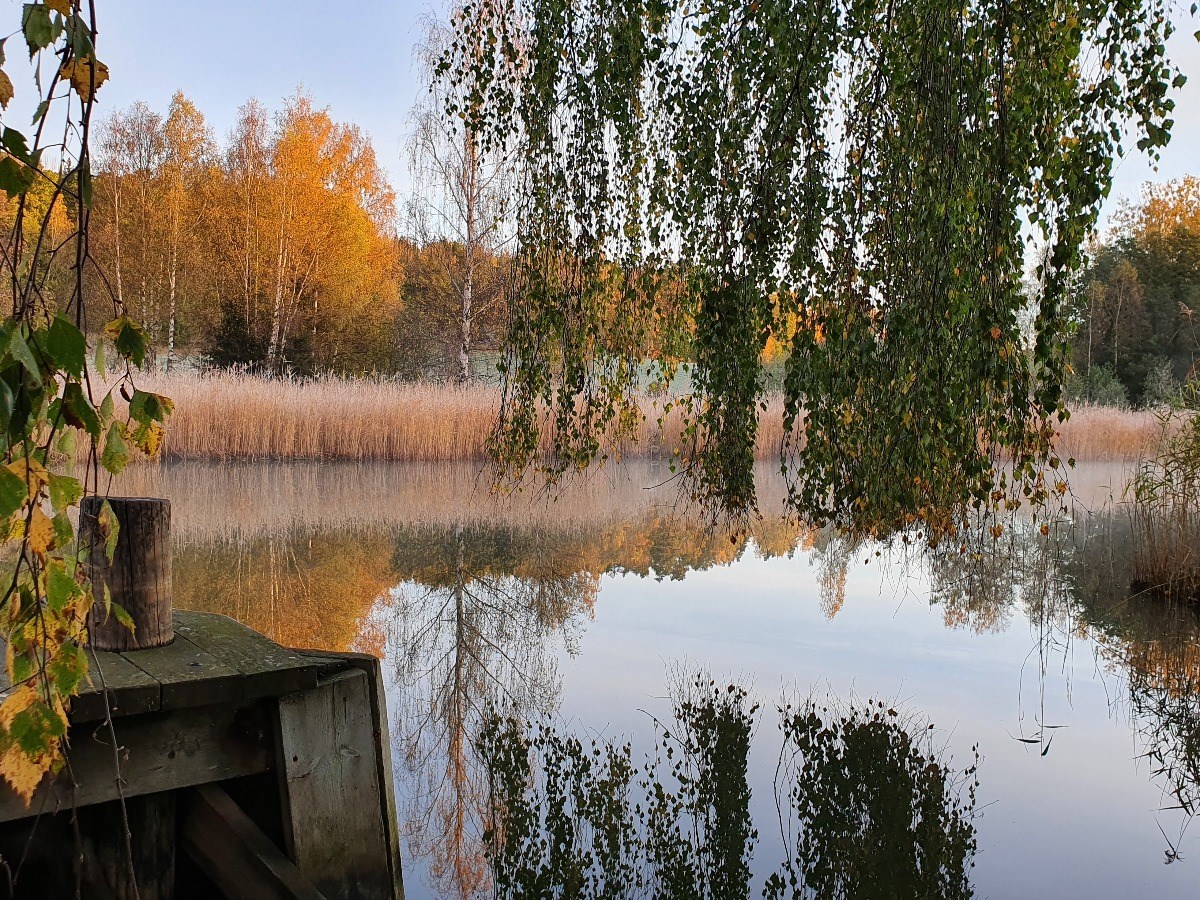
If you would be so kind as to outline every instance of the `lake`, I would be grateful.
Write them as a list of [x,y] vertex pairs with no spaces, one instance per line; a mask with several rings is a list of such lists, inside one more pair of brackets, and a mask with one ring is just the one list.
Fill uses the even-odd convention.
[[[997,542],[933,551],[850,545],[838,536],[767,518],[744,535],[713,534],[675,500],[668,469],[645,462],[603,472],[552,497],[533,490],[497,500],[473,466],[176,464],[131,469],[113,492],[169,497],[173,502],[175,606],[228,614],[290,646],[373,652],[384,659],[409,898],[487,896],[487,869],[481,842],[489,779],[471,745],[482,715],[491,705],[589,738],[631,742],[638,757],[653,750],[654,718],[670,720],[669,684],[684,670],[742,684],[761,705],[749,763],[751,814],[760,833],[752,864],[755,896],[783,853],[773,781],[781,747],[776,708],[785,696],[852,705],[878,699],[929,731],[926,739],[949,769],[962,771],[980,757],[973,823],[978,846],[970,879],[976,897],[1195,897],[1200,830],[1181,807],[1200,795],[1200,616],[1129,593],[1129,525],[1113,503],[1126,476],[1119,466],[1091,465],[1073,473],[1073,514],[1045,535],[1018,518]],[[763,470],[765,509],[782,497]]]

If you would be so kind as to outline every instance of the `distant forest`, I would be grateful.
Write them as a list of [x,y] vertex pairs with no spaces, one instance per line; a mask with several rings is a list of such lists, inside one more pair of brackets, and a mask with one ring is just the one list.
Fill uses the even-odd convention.
[[[401,205],[360,128],[339,122],[299,91],[273,112],[253,99],[242,106],[231,132],[219,141],[198,108],[180,92],[163,113],[141,103],[113,112],[97,125],[89,275],[94,331],[110,316],[110,295],[148,330],[158,368],[232,367],[266,374],[398,375],[409,378],[463,378],[470,374],[465,358],[499,350],[505,329],[504,280],[508,266],[501,252],[481,241],[471,248],[469,287],[464,285],[468,247],[429,228],[427,197]],[[1141,200],[1123,205],[1108,238],[1093,245],[1090,264],[1078,280],[1067,390],[1072,401],[1121,406],[1168,402],[1196,372],[1200,341],[1200,178],[1192,177],[1147,187]],[[459,206],[449,214],[477,215],[473,203],[495,216],[494,200],[465,196],[453,179],[471,174],[473,147],[449,145],[418,116],[416,146],[437,164],[416,167],[417,191],[450,196]],[[71,233],[73,209],[59,201],[51,220],[50,240],[59,240]],[[27,202],[49,206],[56,189],[52,180],[42,180]],[[771,344],[764,355],[779,356],[785,349]]]
[[[356,126],[340,123],[299,92],[273,112],[252,99],[242,107],[232,132],[219,141],[198,108],[180,92],[163,114],[140,102],[98,121],[95,149],[88,278],[93,332],[112,316],[111,296],[149,331],[158,368],[235,367],[271,374],[396,374],[426,378],[456,374],[462,324],[456,273],[463,265],[463,247],[459,243],[435,238],[418,241],[404,236],[396,197],[367,138]],[[500,267],[498,258],[476,248],[471,347],[493,348],[498,344],[499,310],[493,301]],[[72,231],[75,211],[58,200],[49,239],[60,240]],[[29,202],[49,206],[55,194],[54,182],[44,179]],[[51,272],[49,283],[69,277],[65,258],[61,275]]]

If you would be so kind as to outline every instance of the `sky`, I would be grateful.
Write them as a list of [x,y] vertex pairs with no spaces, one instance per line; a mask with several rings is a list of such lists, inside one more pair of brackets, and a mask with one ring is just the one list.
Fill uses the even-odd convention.
[[409,190],[404,143],[409,112],[418,95],[418,75],[412,53],[422,35],[422,20],[435,10],[431,0],[355,0],[348,2],[307,0],[99,0],[97,54],[110,66],[111,80],[98,95],[99,111],[121,108],[140,100],[164,112],[176,90],[181,90],[202,110],[219,139],[231,130],[239,107],[252,97],[274,110],[301,85],[318,106],[328,107],[335,120],[357,124],[371,136],[380,162],[398,190]]
[[[204,0],[100,0],[98,54],[109,65],[113,78],[99,95],[102,112],[141,100],[164,112],[175,90],[183,90],[203,111],[219,138],[231,129],[239,106],[252,96],[274,109],[301,84],[318,106],[327,106],[335,119],[360,125],[372,138],[380,161],[401,196],[411,191],[404,148],[409,112],[420,89],[412,54],[422,35],[422,20],[433,13],[435,0]],[[1141,154],[1120,161],[1105,215],[1111,214],[1120,198],[1136,198],[1142,183],[1200,173],[1200,47],[1193,35],[1200,23],[1181,12],[1175,16],[1180,26],[1169,47],[1170,55],[1191,79],[1177,94],[1175,135],[1156,172]]]

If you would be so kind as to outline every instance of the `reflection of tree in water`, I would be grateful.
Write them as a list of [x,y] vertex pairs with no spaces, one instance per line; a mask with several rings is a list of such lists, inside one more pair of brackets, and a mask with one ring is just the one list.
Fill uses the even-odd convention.
[[939,760],[932,743],[932,725],[923,728],[880,701],[838,709],[836,704],[821,706],[813,701],[780,710],[784,740],[776,789],[786,798],[785,836],[788,858],[769,883],[766,897],[873,900],[925,897],[964,898],[972,896],[969,873],[978,844],[973,823],[978,759],[959,776]]
[[[545,725],[531,732],[515,716],[492,716],[481,733],[478,745],[491,777],[489,851],[497,898],[569,897],[737,900],[751,896],[751,860],[759,839],[750,817],[747,761],[758,712],[743,689],[698,678],[673,698],[674,723],[658,726],[655,752],[644,766],[636,764],[631,746],[599,741],[585,742]],[[787,856],[760,891],[767,898],[969,898],[969,871],[976,848],[974,824],[975,766],[958,777],[934,753],[929,731],[877,703],[837,710],[811,703],[779,710],[784,741],[775,783]]]
[[1105,667],[1124,679],[1123,706],[1137,735],[1140,754],[1150,762],[1151,774],[1167,796],[1164,809],[1181,811],[1181,833],[1200,809],[1200,619],[1195,608],[1141,594],[1135,589],[1133,535],[1127,515],[1111,511],[1081,518],[1071,527],[1050,528],[1048,535],[1018,522],[995,541],[986,536],[964,554],[954,547],[931,552],[932,602],[942,607],[947,624],[983,632],[1004,629],[1018,608],[1035,628],[1043,680],[1054,655],[1074,636],[1091,638]]
[[173,548],[173,597],[176,608],[209,611],[228,615],[264,633],[285,646],[336,650],[357,649],[378,654],[382,648],[364,635],[362,626],[375,601],[395,583],[390,562],[392,543],[387,533],[377,529],[355,528],[325,531],[299,527],[203,542],[197,541],[176,542]]
[[977,633],[997,633],[1007,629],[1017,608],[1035,626],[1041,638],[1050,639],[1068,624],[1072,594],[1070,578],[1065,568],[1072,554],[1069,528],[1056,527],[1044,533],[1029,521],[1013,521],[996,537],[984,526],[964,537],[959,544],[944,543],[926,553],[930,576],[930,603],[941,608],[946,626],[954,628],[967,628]]
[[393,574],[403,584],[392,592],[386,609],[389,655],[399,667],[398,743],[409,771],[409,840],[411,852],[429,859],[429,875],[440,895],[465,897],[482,892],[489,883],[481,853],[482,817],[486,809],[483,772],[472,752],[471,741],[485,707],[518,717],[541,717],[554,712],[558,698],[556,643],[572,650],[580,624],[591,612],[603,573],[679,579],[691,571],[725,564],[744,555],[751,539],[759,556],[790,554],[808,531],[786,523],[763,522],[747,535],[711,532],[685,519],[654,515],[602,527],[561,530],[465,525],[453,528],[417,527],[394,530]]
[[583,572],[557,570],[543,563],[535,533],[493,528],[475,529],[460,525],[452,529],[418,529],[398,535],[392,569],[406,583],[393,592],[389,614],[391,655],[399,671],[397,744],[409,773],[407,822],[410,851],[429,860],[429,876],[442,896],[471,897],[485,889],[488,877],[481,851],[482,819],[486,805],[486,782],[472,751],[471,740],[484,708],[494,705],[521,715],[549,714],[557,705],[559,685],[552,639],[590,611],[596,597],[597,578]]

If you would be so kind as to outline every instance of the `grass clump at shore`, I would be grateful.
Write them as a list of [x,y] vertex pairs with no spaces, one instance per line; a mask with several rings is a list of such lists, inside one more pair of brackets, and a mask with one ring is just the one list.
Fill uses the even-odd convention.
[[1158,418],[1160,437],[1157,452],[1141,463],[1129,486],[1135,541],[1135,586],[1153,593],[1173,598],[1200,599],[1200,414],[1163,412]]
[[[333,378],[292,380],[219,372],[208,374],[142,374],[138,386],[172,397],[176,404],[164,444],[167,457],[218,460],[357,460],[411,462],[481,461],[487,457],[486,444],[497,419],[500,395],[496,386]],[[1160,437],[1154,413],[1088,406],[1077,409],[1062,427],[1058,447],[1060,455],[1081,460],[1136,460],[1154,452]],[[686,446],[682,411],[674,409],[658,424],[661,408],[649,396],[642,401],[647,414],[634,438],[612,447],[610,455],[638,457],[668,456]],[[775,459],[783,442],[782,399],[776,396],[761,417],[756,456],[763,459]]]

